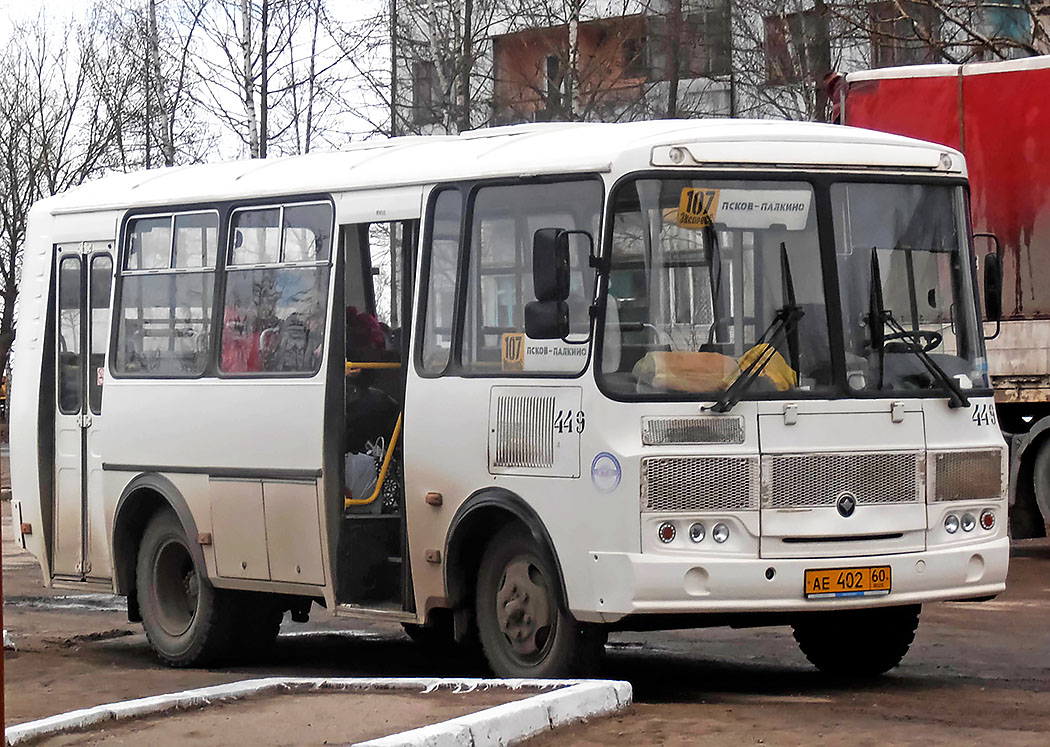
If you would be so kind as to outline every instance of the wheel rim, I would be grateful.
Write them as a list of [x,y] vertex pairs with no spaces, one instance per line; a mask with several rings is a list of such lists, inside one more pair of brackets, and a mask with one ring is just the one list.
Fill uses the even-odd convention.
[[542,660],[553,643],[557,614],[553,614],[549,582],[542,570],[530,557],[517,557],[508,562],[504,569],[496,597],[498,625],[511,655],[521,663],[528,664]]
[[200,582],[191,557],[185,545],[174,538],[164,543],[157,553],[154,568],[154,590],[158,604],[158,622],[165,633],[174,636],[179,636],[188,630],[194,619],[199,598]]

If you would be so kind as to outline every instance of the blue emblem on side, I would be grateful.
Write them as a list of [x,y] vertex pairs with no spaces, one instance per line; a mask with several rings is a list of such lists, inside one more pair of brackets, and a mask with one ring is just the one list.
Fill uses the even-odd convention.
[[591,464],[591,476],[592,482],[597,490],[603,493],[610,493],[618,487],[622,474],[621,466],[616,457],[607,452],[599,452]]

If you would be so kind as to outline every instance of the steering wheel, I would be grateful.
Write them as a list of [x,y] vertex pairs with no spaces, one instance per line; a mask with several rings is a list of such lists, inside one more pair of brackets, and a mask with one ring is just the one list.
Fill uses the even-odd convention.
[[896,332],[885,334],[883,339],[887,342],[897,340],[903,340],[909,338],[919,338],[921,341],[921,348],[925,353],[938,347],[942,343],[943,336],[940,332],[933,330],[910,330],[906,332]]

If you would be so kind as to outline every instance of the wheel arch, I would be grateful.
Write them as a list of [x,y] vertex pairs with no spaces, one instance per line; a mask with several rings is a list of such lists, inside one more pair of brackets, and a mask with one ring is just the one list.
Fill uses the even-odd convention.
[[159,511],[170,510],[175,514],[183,529],[194,562],[200,570],[202,579],[208,581],[206,564],[203,551],[197,541],[198,530],[188,505],[181,493],[167,478],[155,473],[146,473],[137,476],[129,482],[119,497],[114,514],[112,536],[112,554],[116,591],[128,597],[128,616],[130,621],[141,621],[136,588],[137,559],[142,536],[151,518]]
[[563,570],[551,537],[539,515],[520,495],[502,488],[484,488],[470,495],[460,506],[450,523],[446,536],[444,556],[444,578],[447,597],[454,612],[457,640],[465,633],[466,619],[472,619],[474,583],[488,539],[492,537],[503,527],[511,523],[519,523],[529,530],[537,544],[548,553],[554,567],[562,600],[568,602]]

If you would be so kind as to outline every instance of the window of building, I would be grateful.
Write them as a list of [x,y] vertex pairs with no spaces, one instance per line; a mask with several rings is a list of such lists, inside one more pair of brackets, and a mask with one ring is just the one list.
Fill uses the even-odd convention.
[[225,281],[220,371],[227,374],[276,373],[311,374],[318,370],[322,359],[329,282],[332,233],[332,206],[327,203],[304,204],[238,210],[233,214],[229,255]]
[[896,2],[888,1],[869,3],[868,12],[871,26],[872,66],[878,68],[905,65],[934,63],[939,61],[938,44],[940,37],[940,16],[936,8],[929,5],[910,2]]
[[627,78],[649,78],[649,63],[646,37],[643,35],[638,36],[629,36],[625,38],[622,45],[623,65],[623,75]]
[[648,49],[654,74],[666,79],[673,74],[673,61],[678,59],[678,79],[685,79],[726,75],[731,72],[731,28],[728,2],[716,2],[709,7],[683,15],[680,25],[674,23],[672,19],[662,15],[652,17],[649,22]]
[[764,17],[766,72],[767,83],[777,85],[812,80],[819,69],[820,15],[815,9],[802,12]]
[[113,369],[117,375],[178,377],[202,375],[209,359],[218,227],[218,214],[213,211],[137,217],[128,222],[125,234]]
[[427,124],[436,122],[440,120],[439,105],[443,98],[436,66],[434,62],[425,60],[417,60],[412,62],[412,117],[414,122],[418,124]]

